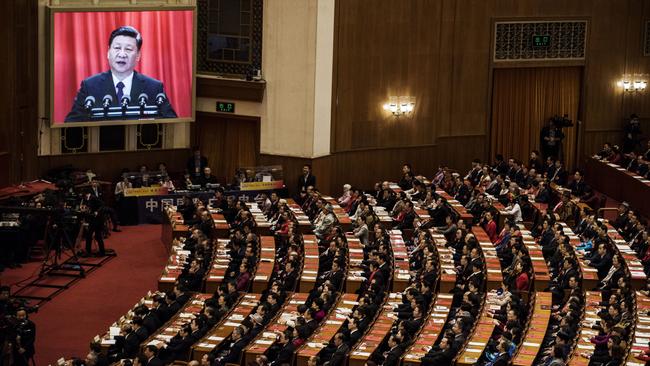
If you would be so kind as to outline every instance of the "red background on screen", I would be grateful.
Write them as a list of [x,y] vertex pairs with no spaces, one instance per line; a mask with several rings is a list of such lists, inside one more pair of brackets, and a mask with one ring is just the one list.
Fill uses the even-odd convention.
[[140,59],[134,70],[145,75],[162,81],[171,104],[179,118],[192,117],[193,25],[193,10],[172,10],[167,11],[69,12],[58,12],[54,14],[54,42],[53,46],[54,78],[54,123],[62,123],[70,110],[82,80],[96,74],[110,70],[107,58],[108,40],[112,31],[120,26],[127,25],[133,26],[141,33],[143,40]]

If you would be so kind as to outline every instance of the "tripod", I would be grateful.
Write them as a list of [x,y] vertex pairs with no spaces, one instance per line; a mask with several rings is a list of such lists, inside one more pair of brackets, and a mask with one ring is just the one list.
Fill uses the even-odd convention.
[[[85,272],[82,266],[73,263],[78,263],[78,259],[75,248],[76,239],[81,233],[82,225],[75,223],[67,223],[62,220],[56,220],[50,217],[47,226],[45,234],[46,255],[41,268],[39,278],[51,271],[60,269],[70,271],[70,270],[79,271],[79,276],[84,278]],[[59,263],[61,256],[65,251],[70,253],[69,259],[62,263]],[[74,242],[69,234],[76,232],[76,229],[77,234]],[[67,263],[69,261],[72,263]]]

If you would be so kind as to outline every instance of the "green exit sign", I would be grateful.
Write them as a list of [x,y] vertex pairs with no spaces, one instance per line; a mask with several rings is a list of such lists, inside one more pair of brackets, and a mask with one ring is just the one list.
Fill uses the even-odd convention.
[[235,103],[229,102],[217,101],[216,104],[216,110],[217,112],[228,113],[235,113]]
[[545,49],[549,47],[550,45],[551,40],[551,36],[549,35],[533,35],[532,38],[532,43],[534,48]]

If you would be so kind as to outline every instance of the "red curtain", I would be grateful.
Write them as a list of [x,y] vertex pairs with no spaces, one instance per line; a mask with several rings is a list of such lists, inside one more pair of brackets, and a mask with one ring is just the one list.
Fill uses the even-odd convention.
[[62,123],[72,104],[82,80],[92,75],[109,70],[107,57],[108,41],[111,32],[120,26],[127,25],[133,26],[141,33],[143,40],[140,60],[136,67],[136,71],[162,81],[171,104],[179,117],[192,117],[193,49],[193,10],[170,10],[165,11],[69,12],[58,12],[54,14],[54,42],[53,46],[54,78],[54,123]]

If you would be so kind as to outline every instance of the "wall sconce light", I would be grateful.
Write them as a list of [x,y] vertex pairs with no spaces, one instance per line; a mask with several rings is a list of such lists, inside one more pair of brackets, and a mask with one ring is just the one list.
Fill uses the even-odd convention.
[[644,75],[624,75],[623,80],[619,81],[618,85],[622,87],[624,91],[628,92],[632,92],[643,91],[647,88],[647,82],[645,79]]
[[413,112],[415,104],[415,97],[403,96],[398,97],[396,96],[390,96],[388,103],[383,105],[383,109],[389,111],[395,116],[399,117],[401,115],[409,114]]

